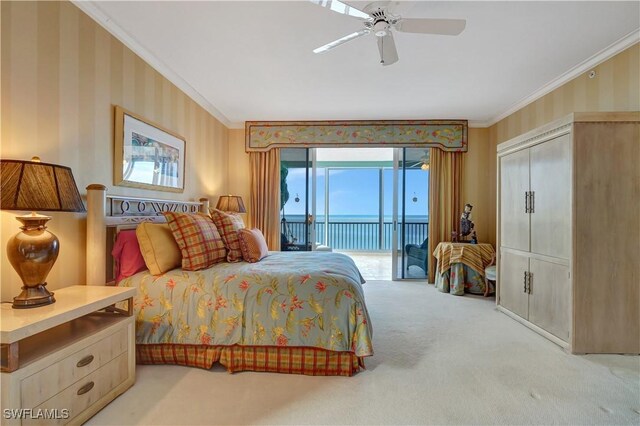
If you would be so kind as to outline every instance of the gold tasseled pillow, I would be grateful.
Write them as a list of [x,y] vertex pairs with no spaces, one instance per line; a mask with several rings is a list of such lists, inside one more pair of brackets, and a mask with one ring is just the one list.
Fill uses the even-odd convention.
[[150,272],[154,275],[159,275],[181,266],[182,257],[180,249],[167,223],[141,223],[136,229],[136,234],[142,255],[146,265]]

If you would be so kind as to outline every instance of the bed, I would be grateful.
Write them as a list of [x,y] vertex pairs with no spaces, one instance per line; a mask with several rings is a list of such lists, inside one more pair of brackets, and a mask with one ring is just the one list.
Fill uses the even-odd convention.
[[[362,286],[364,282],[353,260],[343,254],[324,252],[272,252],[258,263],[220,263],[200,271],[184,271],[179,267],[156,277],[148,271],[140,272],[119,282],[117,285],[137,288],[133,311],[136,318],[136,360],[143,364],[173,364],[209,368],[218,361],[230,372],[245,371],[261,371],[315,375],[332,375],[351,376],[364,367],[364,358],[373,355],[371,322],[366,308]],[[93,185],[88,188],[88,259],[105,258],[104,267],[88,268],[87,279],[90,284],[113,283],[113,265],[108,253],[119,230],[133,227],[142,222],[162,222],[161,212],[169,210],[191,212],[208,210],[208,202],[190,203],[107,196],[103,186]]]

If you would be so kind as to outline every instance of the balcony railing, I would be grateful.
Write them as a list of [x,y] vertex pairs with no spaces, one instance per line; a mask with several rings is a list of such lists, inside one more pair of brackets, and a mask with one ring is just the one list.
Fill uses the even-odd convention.
[[[325,222],[316,222],[316,241],[321,244],[325,244],[334,249],[342,250],[367,251],[391,250],[393,226],[392,222],[384,222],[381,227],[379,222],[333,222],[328,222],[327,242],[325,240]],[[406,222],[404,226],[405,244],[422,244],[427,237],[428,229],[428,222]],[[295,238],[297,244],[304,244],[306,240],[305,235],[305,222],[286,221],[287,230],[283,222],[282,232],[290,238]],[[402,231],[402,224],[399,224],[399,235]],[[380,234],[382,230],[382,239]]]

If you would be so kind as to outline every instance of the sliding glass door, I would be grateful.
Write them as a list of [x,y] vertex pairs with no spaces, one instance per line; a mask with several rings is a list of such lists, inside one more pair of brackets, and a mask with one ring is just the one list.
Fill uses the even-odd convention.
[[392,273],[385,273],[384,279],[425,279],[427,270],[428,192],[429,173],[428,150],[413,148],[376,148],[372,149],[352,148],[287,148],[281,150],[281,222],[282,226],[281,247],[286,251],[330,250],[340,251],[362,258],[369,262],[387,262],[381,270],[392,267]]
[[[317,148],[316,152],[317,194],[318,218],[316,222],[317,230],[317,242],[334,251],[339,251],[358,258],[371,257],[384,261],[383,252],[390,252],[391,226],[391,193],[386,190],[387,186],[391,190],[391,177],[393,154],[393,148]],[[385,268],[390,271],[390,261]],[[390,279],[390,273],[384,279]]]
[[428,228],[429,168],[428,150],[417,148],[399,148],[394,151],[393,183],[392,256],[393,280],[408,279],[425,279],[427,275],[429,255],[427,245]]
[[281,150],[281,209],[280,213],[281,225],[281,251],[309,251],[314,249],[315,233],[314,225],[315,213],[315,170],[313,166],[315,153],[313,149],[301,148],[287,148]]

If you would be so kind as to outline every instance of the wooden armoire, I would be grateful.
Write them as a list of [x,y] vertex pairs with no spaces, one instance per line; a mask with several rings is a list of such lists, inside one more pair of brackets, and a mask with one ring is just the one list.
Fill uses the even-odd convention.
[[618,113],[575,113],[498,145],[498,201],[497,210],[498,280],[497,299],[498,309],[574,353],[640,353],[640,112]]

